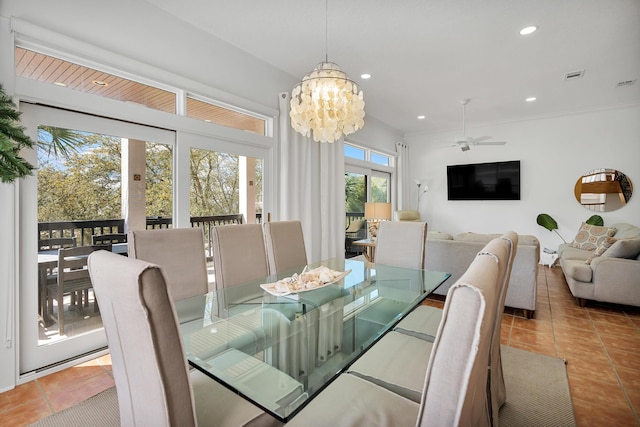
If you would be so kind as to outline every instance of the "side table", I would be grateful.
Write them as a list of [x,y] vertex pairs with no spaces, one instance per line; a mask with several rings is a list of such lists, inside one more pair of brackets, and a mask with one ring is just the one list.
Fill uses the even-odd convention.
[[558,254],[556,253],[550,253],[542,252],[540,256],[540,262],[542,265],[546,265],[550,267],[550,268],[554,266],[558,258]]
[[355,245],[363,247],[363,254],[365,258],[369,262],[374,262],[375,256],[376,242],[369,239],[364,239],[360,240],[357,240],[352,243]]

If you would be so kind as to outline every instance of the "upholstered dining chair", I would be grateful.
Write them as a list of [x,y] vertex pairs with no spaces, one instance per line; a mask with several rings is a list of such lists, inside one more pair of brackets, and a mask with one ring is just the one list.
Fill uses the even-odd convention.
[[427,235],[427,223],[420,222],[381,221],[378,227],[376,249],[375,262],[381,264],[419,269],[424,268],[424,257],[425,243]]
[[265,277],[269,275],[269,271],[263,231],[261,224],[231,224],[211,227],[211,232],[213,248],[212,249],[216,288],[220,289],[230,287],[256,279]]
[[[421,392],[419,401],[415,402],[373,382],[365,376],[348,373],[342,374],[312,401],[286,425],[299,426],[318,425],[318,420],[322,420],[322,425],[343,426],[365,425],[378,426],[398,425],[435,426],[490,426],[486,400],[487,368],[495,310],[499,298],[498,263],[490,256],[478,256],[464,275],[449,289],[438,334],[429,354],[422,354],[428,361],[422,377],[418,378]],[[396,356],[404,353],[408,349],[399,347],[392,350]],[[420,359],[420,353],[411,353],[411,358]],[[363,357],[379,345],[382,340],[373,346]],[[379,365],[384,365],[385,360],[378,360]],[[422,341],[413,337],[405,336],[409,339]]]
[[[264,292],[256,285],[254,293],[246,293],[246,288],[237,285],[270,277],[262,224],[231,224],[211,227],[212,251],[216,288],[225,292],[218,292],[218,312],[221,317],[231,316],[234,302],[248,301],[257,298],[261,298]],[[285,336],[306,334],[307,330],[302,318],[296,318],[295,313],[283,313],[278,308],[284,309],[283,305],[275,304],[272,306],[263,304],[261,310],[255,310],[233,318],[237,322],[242,322],[241,326],[257,332],[264,331],[264,338],[275,343],[269,346],[269,355],[279,369],[297,378],[308,375],[313,367],[313,359],[299,360],[289,356],[290,352],[288,346],[295,340],[278,339]],[[280,319],[266,325],[264,321],[266,313],[273,319]],[[299,343],[306,342],[301,339]]]
[[265,242],[270,274],[274,274],[307,264],[307,258],[304,238],[301,221],[296,220],[286,221],[267,222],[263,224]]
[[[490,354],[488,383],[490,411],[493,425],[497,427],[499,410],[506,400],[506,391],[502,368],[500,345],[501,320],[513,262],[516,254],[518,239],[518,235],[512,231],[508,231],[498,239],[494,239],[485,246],[478,254],[495,254],[498,258],[500,291],[498,304],[495,315],[494,326],[492,333],[492,346]],[[439,325],[442,319],[443,310],[428,306],[419,306],[397,325],[395,331],[410,335],[428,341],[434,341]]]
[[[419,402],[422,389],[422,383],[427,367],[426,360],[413,356],[417,353],[422,352],[429,355],[434,343],[394,330],[385,335],[372,349],[357,360],[350,368],[350,372],[368,379],[409,399]],[[474,277],[480,274],[478,265],[488,264],[490,260],[498,270],[503,262],[497,255],[488,254],[477,256],[462,277],[471,283]],[[495,312],[492,324],[495,320]]]
[[102,318],[109,345],[122,425],[185,426],[205,425],[228,426],[264,426],[280,424],[271,416],[197,370],[189,370],[181,340],[177,318],[165,275],[160,267],[145,261],[125,257],[104,251],[97,251],[89,257],[89,270],[102,310]]
[[174,300],[179,300],[197,295],[204,294],[208,291],[208,282],[203,230],[197,228],[182,228],[129,231],[128,235],[129,257],[150,262],[161,266],[166,276],[170,294]]

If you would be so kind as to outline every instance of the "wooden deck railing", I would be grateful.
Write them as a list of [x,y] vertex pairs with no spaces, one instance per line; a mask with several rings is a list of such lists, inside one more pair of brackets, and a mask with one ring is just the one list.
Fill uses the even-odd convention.
[[[89,220],[46,222],[42,222],[38,223],[38,249],[42,246],[41,241],[44,239],[67,237],[75,237],[77,246],[86,246],[92,244],[92,235],[119,233],[124,233],[124,219],[113,219],[109,220]],[[228,215],[200,216],[190,218],[191,227],[200,227],[204,229],[205,243],[208,257],[212,255],[211,227],[219,225],[232,224],[242,224],[244,219],[242,214],[232,214]],[[148,217],[146,220],[146,229],[163,229],[172,227],[172,217]],[[256,214],[256,222],[261,223],[261,214]]]

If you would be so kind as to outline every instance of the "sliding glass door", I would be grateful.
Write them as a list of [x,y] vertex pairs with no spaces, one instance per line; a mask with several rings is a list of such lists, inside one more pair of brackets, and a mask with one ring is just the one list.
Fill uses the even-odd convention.
[[31,372],[107,347],[98,305],[89,282],[79,290],[65,282],[64,252],[70,248],[84,248],[107,241],[115,253],[127,254],[126,231],[130,229],[145,229],[147,218],[173,217],[173,172],[175,141],[174,132],[62,110],[22,103],[23,122],[37,147],[28,154],[30,161],[38,166],[35,174],[20,182],[20,252],[20,374]]

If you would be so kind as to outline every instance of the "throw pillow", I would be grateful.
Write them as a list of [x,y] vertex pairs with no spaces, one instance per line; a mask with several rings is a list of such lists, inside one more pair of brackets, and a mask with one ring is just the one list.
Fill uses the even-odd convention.
[[616,229],[607,227],[590,225],[583,222],[576,236],[570,246],[579,249],[592,251],[596,249],[606,238],[611,237],[616,233]]
[[616,241],[613,245],[602,254],[603,257],[611,257],[631,259],[635,259],[640,253],[640,238],[635,238],[633,239],[620,239]]
[[604,252],[610,248],[610,247],[618,240],[612,237],[608,237],[601,243],[600,244],[594,252],[585,262],[585,263],[589,265],[590,264],[594,258],[599,257],[604,254]]

